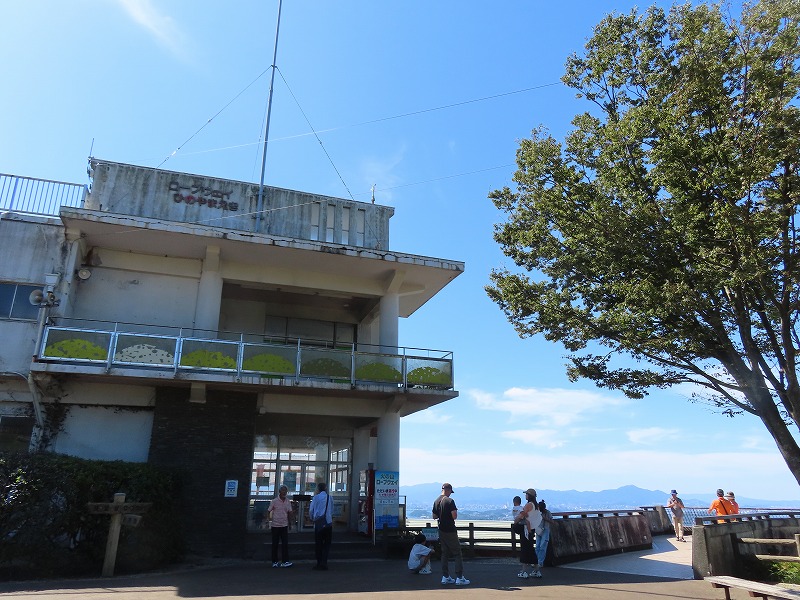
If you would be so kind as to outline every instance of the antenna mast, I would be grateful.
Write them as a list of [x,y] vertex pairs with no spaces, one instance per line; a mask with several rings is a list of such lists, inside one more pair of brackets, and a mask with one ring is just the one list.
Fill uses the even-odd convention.
[[256,223],[256,233],[260,230],[262,211],[263,213],[264,184],[265,170],[268,142],[272,100],[276,66],[276,62],[281,11],[282,5],[282,0],[279,1],[274,51],[273,55],[271,79],[268,96],[268,103],[264,139],[260,180],[257,202]]

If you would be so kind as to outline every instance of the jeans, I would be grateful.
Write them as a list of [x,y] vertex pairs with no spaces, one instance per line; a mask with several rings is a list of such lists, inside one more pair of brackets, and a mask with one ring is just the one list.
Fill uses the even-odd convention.
[[272,562],[278,562],[278,548],[281,543],[282,549],[283,562],[287,562],[289,560],[288,555],[288,526],[283,527],[272,527]]
[[543,533],[541,535],[537,534],[535,542],[535,552],[540,566],[544,565],[550,534],[550,530],[549,527],[544,529]]

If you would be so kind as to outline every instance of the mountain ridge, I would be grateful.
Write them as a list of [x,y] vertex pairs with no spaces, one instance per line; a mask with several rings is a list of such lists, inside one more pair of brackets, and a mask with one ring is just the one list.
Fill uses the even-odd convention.
[[[670,492],[640,488],[631,484],[617,488],[595,491],[537,489],[538,500],[545,500],[549,509],[554,512],[568,512],[586,510],[632,509],[644,506],[666,505]],[[524,491],[516,488],[492,488],[454,485],[454,497],[461,513],[468,510],[471,514],[485,512],[489,513],[508,512],[514,496],[524,497]],[[441,492],[441,482],[400,486],[400,495],[406,497],[408,516],[416,518],[428,518],[431,504]],[[736,495],[739,506],[758,508],[800,508],[800,500],[768,500]],[[716,493],[683,493],[678,493],[687,507],[708,507]],[[422,513],[417,517],[413,513]]]

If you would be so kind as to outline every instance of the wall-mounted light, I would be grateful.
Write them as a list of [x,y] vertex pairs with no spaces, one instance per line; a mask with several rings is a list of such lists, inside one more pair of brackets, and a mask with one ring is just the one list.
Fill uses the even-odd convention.
[[90,278],[93,272],[89,269],[84,267],[84,268],[79,269],[76,274],[79,279],[84,281]]

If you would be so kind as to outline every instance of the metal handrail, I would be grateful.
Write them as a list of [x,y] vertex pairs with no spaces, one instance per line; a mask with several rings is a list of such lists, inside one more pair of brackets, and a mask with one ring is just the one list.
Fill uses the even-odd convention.
[[63,206],[78,208],[83,207],[88,190],[88,186],[80,184],[26,177],[0,173],[0,210],[30,214],[52,216],[58,215],[59,209]]
[[[141,332],[142,328],[160,329],[154,326],[101,322],[93,322],[91,327],[46,326],[36,356],[40,362],[102,364],[108,373],[113,367],[171,369],[175,372],[212,372],[229,373],[239,379],[250,376],[273,379],[323,379],[349,383],[372,383],[394,385],[401,387],[426,387],[440,389],[453,389],[452,352],[412,349],[415,354],[408,354],[408,348],[399,347],[397,353],[379,352],[365,352],[355,344],[337,348],[322,345],[316,340],[297,339],[293,344],[245,341],[245,334],[238,334],[238,340],[199,336],[197,329],[186,331],[179,327],[176,335]],[[441,353],[440,357],[418,356],[423,353]]]

